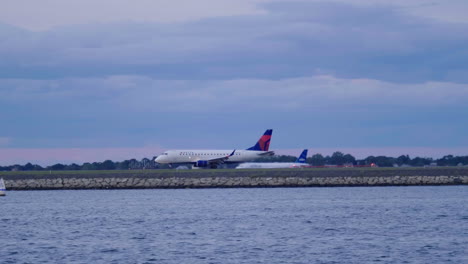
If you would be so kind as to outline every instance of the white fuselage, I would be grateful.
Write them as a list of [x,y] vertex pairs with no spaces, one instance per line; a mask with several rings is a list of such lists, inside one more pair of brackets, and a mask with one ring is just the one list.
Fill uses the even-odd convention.
[[[234,150],[169,150],[158,156],[155,161],[159,163],[171,164],[184,163],[194,163],[201,160],[210,160],[229,156]],[[224,163],[236,163],[250,161],[254,160],[268,154],[273,152],[269,151],[262,151],[240,150],[236,150],[233,155],[228,158]]]
[[304,163],[281,162],[268,162],[270,163],[264,162],[266,163],[258,162],[246,162],[248,163],[243,163],[238,165],[235,169],[245,169],[266,168],[299,168],[310,167],[310,164]]

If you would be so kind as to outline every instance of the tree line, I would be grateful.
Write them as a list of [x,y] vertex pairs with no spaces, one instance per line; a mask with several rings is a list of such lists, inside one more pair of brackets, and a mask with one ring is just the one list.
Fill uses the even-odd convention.
[[[322,166],[331,165],[342,166],[346,165],[361,166],[368,166],[375,165],[381,167],[406,166],[412,166],[419,167],[431,165],[444,166],[464,166],[468,165],[468,156],[459,156],[447,155],[439,159],[415,157],[411,159],[409,155],[402,155],[396,158],[384,156],[369,156],[364,159],[356,159],[354,156],[337,151],[330,155],[325,156],[317,153],[308,158],[306,162],[314,166]],[[0,171],[47,171],[51,170],[55,171],[66,170],[70,171],[75,170],[121,170],[160,169],[166,169],[171,167],[165,164],[159,164],[154,161],[155,157],[151,159],[145,158],[141,160],[132,159],[119,162],[115,162],[111,160],[106,160],[103,162],[84,163],[81,165],[75,163],[69,164],[63,164],[59,163],[54,165],[43,167],[39,165],[29,163],[22,165],[0,166]],[[288,155],[275,155],[277,156],[266,157],[258,159],[254,162],[293,162],[298,158]]]
[[[369,156],[364,159],[357,159],[350,154],[345,154],[338,151],[331,155],[324,156],[321,154],[315,154],[308,158],[306,162],[314,166],[336,165],[337,166],[349,165],[360,166],[369,166],[374,164],[380,167],[407,166],[412,166],[419,167],[431,165],[442,166],[463,166],[468,165],[468,156],[459,156],[447,155],[439,159],[428,158],[424,157],[416,157],[412,158],[408,155],[402,155],[396,158],[395,157],[379,156]],[[297,158],[293,156],[285,155],[276,155],[278,156],[265,157],[257,160],[257,162],[294,162]]]
[[51,170],[56,171],[65,170],[69,171],[86,170],[126,170],[157,169],[168,168],[168,165],[159,164],[154,161],[155,157],[151,158],[153,159],[144,158],[141,160],[132,159],[119,162],[115,162],[111,160],[106,160],[103,162],[93,162],[91,163],[87,162],[80,165],[75,163],[69,164],[63,164],[59,163],[54,165],[43,167],[39,165],[35,164],[28,163],[25,165],[17,165],[19,164],[4,167],[0,166],[0,171],[47,171]]

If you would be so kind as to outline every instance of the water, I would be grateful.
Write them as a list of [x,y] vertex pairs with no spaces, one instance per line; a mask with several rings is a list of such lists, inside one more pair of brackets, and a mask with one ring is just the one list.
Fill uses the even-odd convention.
[[468,263],[468,186],[448,186],[441,187],[285,188],[260,189],[109,190],[57,191],[9,191],[6,197],[0,198],[0,263],[373,263]]

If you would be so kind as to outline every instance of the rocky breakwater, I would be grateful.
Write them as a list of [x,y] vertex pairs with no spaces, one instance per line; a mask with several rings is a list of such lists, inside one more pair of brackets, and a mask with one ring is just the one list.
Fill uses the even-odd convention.
[[329,186],[399,186],[422,185],[468,185],[468,168],[422,168],[418,169],[352,168],[342,168],[338,169],[300,169],[236,170],[190,170],[186,171],[164,170],[144,171],[82,172],[55,172],[50,174],[36,173],[26,173],[16,172],[3,175],[8,190],[41,190],[64,189],[111,189],[160,188],[224,188],[247,187],[296,187]]

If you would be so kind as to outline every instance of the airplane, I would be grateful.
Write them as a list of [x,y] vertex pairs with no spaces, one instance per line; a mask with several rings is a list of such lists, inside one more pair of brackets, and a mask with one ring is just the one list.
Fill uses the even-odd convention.
[[220,164],[227,163],[239,163],[249,161],[261,157],[274,155],[274,151],[269,151],[269,147],[272,135],[272,129],[267,129],[255,145],[245,150],[169,150],[158,156],[155,160],[157,163],[166,164],[191,164],[193,168],[217,168]]
[[299,168],[310,167],[310,165],[306,163],[307,154],[308,150],[304,149],[301,154],[297,159],[295,162],[248,162],[239,164],[236,168],[237,169],[246,169],[265,168]]

